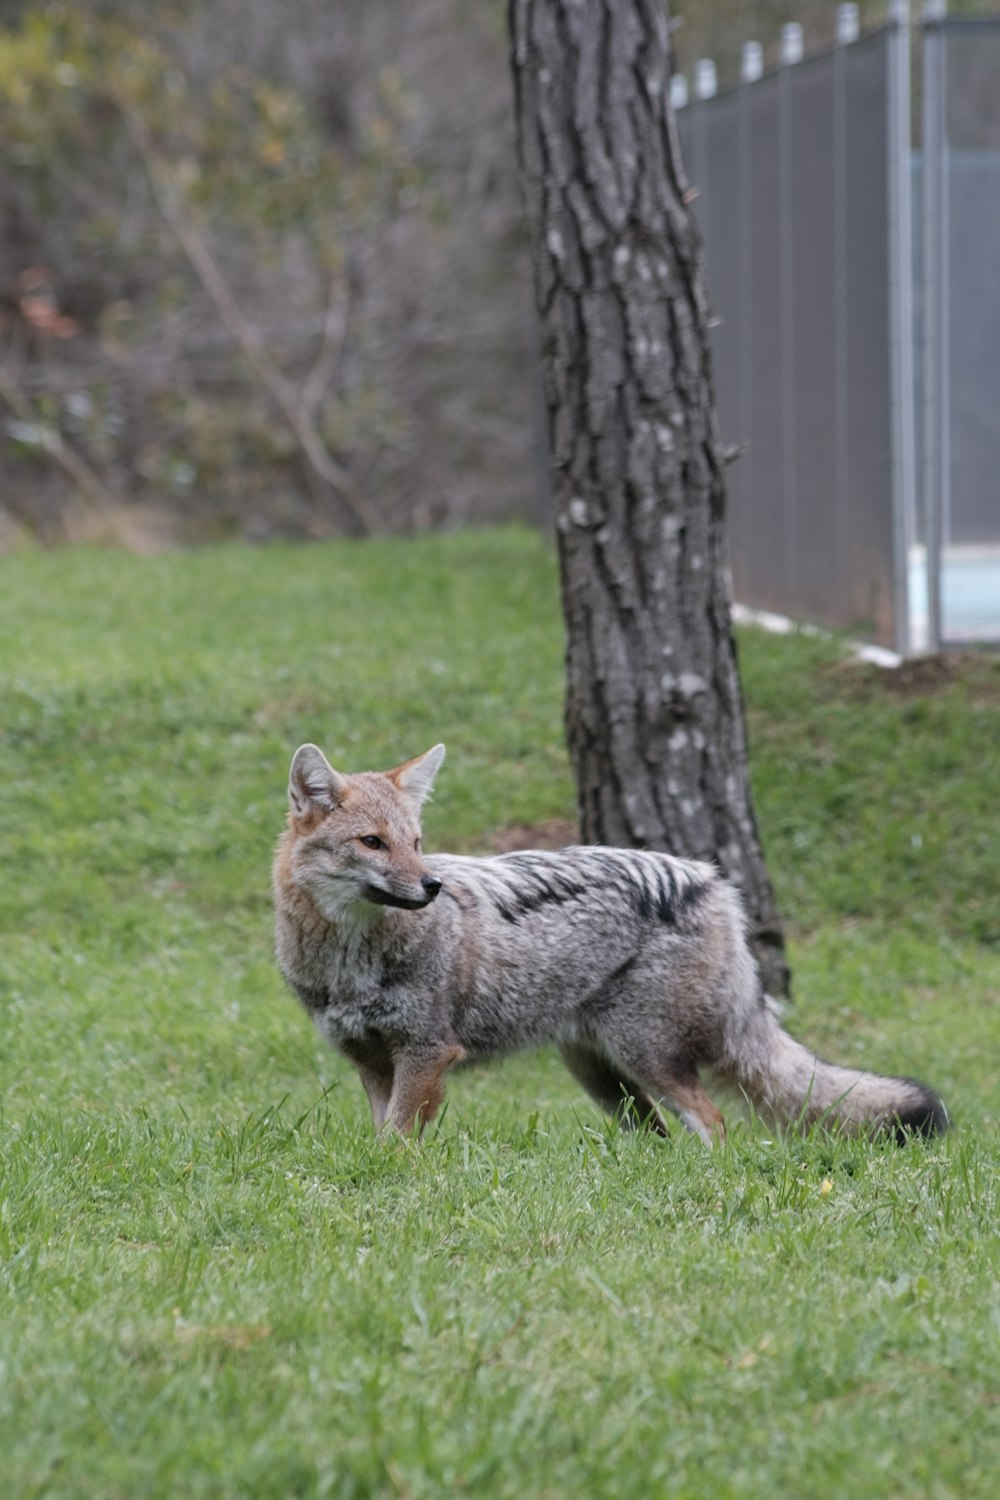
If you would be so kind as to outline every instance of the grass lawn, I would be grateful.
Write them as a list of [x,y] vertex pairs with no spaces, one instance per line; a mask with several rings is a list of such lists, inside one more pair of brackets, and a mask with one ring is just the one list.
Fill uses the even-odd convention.
[[759,820],[788,926],[797,993],[790,1027],[831,1058],[924,1077],[945,1095],[955,1126],[943,1142],[899,1148],[825,1138],[780,1140],[737,1119],[721,1152],[679,1132],[668,1141],[615,1134],[548,1053],[453,1078],[446,1111],[422,1149],[374,1143],[363,1093],[349,1068],[321,1046],[272,965],[268,877],[292,749],[312,738],[346,771],[393,764],[443,738],[450,752],[425,822],[427,848],[485,849],[511,826],[572,817],[574,800],[561,735],[562,645],[554,560],[536,536],[510,531],[332,546],[213,549],[141,559],[99,549],[0,557],[0,1490],[11,1497],[587,1497],[893,1497],[992,1497],[1000,1468],[1000,946],[1000,662],[968,659],[886,674],[845,661],[831,643],[741,635]]

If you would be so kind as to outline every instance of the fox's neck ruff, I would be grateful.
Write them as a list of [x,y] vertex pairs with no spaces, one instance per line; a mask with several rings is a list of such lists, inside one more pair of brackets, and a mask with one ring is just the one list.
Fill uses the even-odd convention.
[[346,976],[374,981],[386,958],[405,947],[410,936],[409,913],[391,906],[379,905],[357,897],[329,903],[324,911],[308,891],[294,885],[285,889],[277,904],[279,930],[279,951],[288,957],[290,969],[310,982],[318,982],[317,959],[321,954],[325,979],[331,983],[343,982]]

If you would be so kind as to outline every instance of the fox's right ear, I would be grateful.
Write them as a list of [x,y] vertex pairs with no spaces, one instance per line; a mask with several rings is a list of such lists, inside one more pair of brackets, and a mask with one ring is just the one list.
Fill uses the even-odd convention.
[[346,787],[345,779],[336,772],[318,747],[312,744],[304,744],[296,751],[291,764],[289,783],[289,802],[292,813],[303,818],[313,811],[331,812],[340,800]]

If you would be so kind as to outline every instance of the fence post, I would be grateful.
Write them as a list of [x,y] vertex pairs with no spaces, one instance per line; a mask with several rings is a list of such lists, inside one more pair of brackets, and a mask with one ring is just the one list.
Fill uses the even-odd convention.
[[730,507],[730,536],[739,538],[745,577],[752,594],[760,587],[757,563],[757,548],[749,544],[753,529],[748,523],[748,511],[755,495],[756,447],[752,439],[755,389],[754,347],[756,317],[754,292],[755,282],[754,243],[754,141],[755,113],[751,85],[759,81],[763,73],[763,49],[759,41],[744,42],[741,55],[741,87],[737,100],[738,135],[736,140],[737,168],[736,230],[738,239],[737,284],[738,323],[737,374],[739,439],[742,446],[739,463],[734,469],[730,485],[736,492],[738,508]]
[[778,175],[779,233],[778,253],[781,288],[780,320],[782,442],[782,482],[783,552],[785,595],[789,602],[800,608],[798,554],[798,489],[794,297],[795,281],[793,171],[794,127],[789,69],[802,60],[802,28],[797,22],[781,27],[778,108]]
[[832,267],[834,318],[833,335],[834,394],[832,415],[833,427],[833,483],[835,518],[836,577],[848,577],[851,528],[848,482],[849,421],[848,384],[848,322],[850,283],[848,271],[847,226],[850,207],[847,179],[847,116],[844,48],[858,38],[858,10],[856,5],[843,4],[838,7],[836,36],[837,46],[832,57],[832,135],[833,263]]
[[939,651],[941,644],[941,582],[943,523],[946,489],[947,324],[946,320],[947,250],[944,169],[945,41],[941,25],[946,15],[946,0],[924,0],[922,58],[923,69],[922,158],[923,197],[924,517],[928,611],[928,651]]
[[893,615],[897,650],[904,655],[912,649],[910,612],[909,561],[915,516],[914,389],[911,158],[910,135],[910,45],[909,0],[890,0],[887,43],[889,300],[890,365],[892,428]]

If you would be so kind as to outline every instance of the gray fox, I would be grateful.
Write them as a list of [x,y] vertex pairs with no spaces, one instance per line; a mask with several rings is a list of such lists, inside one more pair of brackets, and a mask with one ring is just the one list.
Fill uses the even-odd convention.
[[741,1092],[758,1112],[784,1125],[826,1119],[849,1131],[935,1134],[947,1128],[946,1110],[935,1092],[915,1080],[879,1076],[823,1062],[785,1032],[761,986],[745,937],[745,920],[736,891],[710,865],[655,852],[592,846],[476,858],[422,853],[420,811],[445,754],[441,744],[385,773],[339,774],[315,745],[302,745],[290,765],[288,824],[276,852],[273,874],[278,966],[323,1035],[355,1065],[366,1091],[377,1130],[420,1131],[440,1107],[447,1068],[554,1041],[573,1076],[625,1129],[643,1125],[666,1135],[662,1105],[707,1142],[724,1137],[723,1118],[703,1086],[703,1076]]

